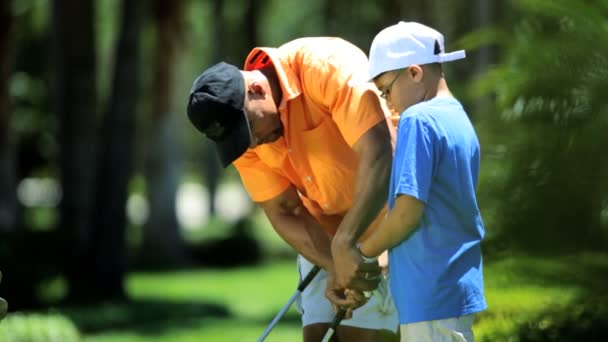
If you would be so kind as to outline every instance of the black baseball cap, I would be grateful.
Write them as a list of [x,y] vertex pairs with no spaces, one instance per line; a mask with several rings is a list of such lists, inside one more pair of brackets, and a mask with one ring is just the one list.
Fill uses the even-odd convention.
[[198,130],[214,142],[223,167],[226,167],[246,152],[251,142],[251,134],[248,121],[244,109],[245,88],[243,75],[238,68],[223,61],[208,68],[196,78],[191,89],[187,107],[187,114],[190,121]]

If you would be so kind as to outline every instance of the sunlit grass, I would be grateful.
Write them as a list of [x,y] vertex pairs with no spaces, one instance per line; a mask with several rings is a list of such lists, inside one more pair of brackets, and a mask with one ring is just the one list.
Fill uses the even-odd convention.
[[169,273],[163,273],[161,278],[158,274],[150,273],[140,273],[130,277],[127,286],[129,292],[134,299],[157,298],[163,298],[169,300],[188,300],[208,302],[218,302],[227,305],[230,312],[238,316],[249,317],[256,317],[273,314],[274,310],[278,310],[294,291],[297,285],[295,260],[270,264],[260,267],[223,270],[189,271]]
[[[297,284],[295,261],[285,261],[253,268],[242,268],[227,270],[200,270],[158,273],[137,273],[128,278],[127,289],[134,301],[141,302],[159,300],[196,305],[218,305],[226,310],[225,317],[213,317],[202,312],[193,312],[193,318],[183,318],[188,321],[168,326],[161,330],[145,325],[153,323],[142,322],[136,329],[140,333],[134,333],[128,329],[87,334],[86,341],[248,341],[256,339],[294,291]],[[293,307],[283,321],[266,341],[296,341],[300,339],[300,322]],[[188,314],[181,308],[177,316]]]
[[[182,271],[150,273],[138,272],[129,275],[126,286],[131,299],[130,304],[105,304],[94,307],[63,309],[59,310],[75,322],[87,342],[158,341],[254,341],[295,290],[297,280],[295,261],[286,260],[263,264],[259,266],[228,269],[198,269]],[[526,257],[506,257],[485,263],[486,298],[490,309],[478,316],[474,326],[477,341],[517,341],[516,333],[523,325],[540,324],[539,317],[548,310],[566,309],[588,289],[604,289],[608,267],[608,254],[583,254],[575,256],[556,258]],[[299,316],[292,307],[266,341],[301,341]]]

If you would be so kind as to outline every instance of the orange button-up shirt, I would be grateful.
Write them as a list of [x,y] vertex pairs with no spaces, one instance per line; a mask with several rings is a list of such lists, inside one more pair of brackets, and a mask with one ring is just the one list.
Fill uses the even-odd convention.
[[314,37],[298,39],[276,48],[256,48],[251,51],[245,62],[244,70],[259,69],[271,64],[275,67],[283,95],[279,107],[280,117],[284,127],[284,135],[275,142],[261,145],[249,150],[234,162],[246,189],[254,201],[261,202],[274,198],[293,185],[298,191],[305,207],[323,226],[328,233],[333,235],[346,212],[352,205],[359,157],[352,148],[359,138],[375,125],[390,118],[390,112],[381,101],[373,84],[365,81],[368,59],[360,49],[344,40],[337,38]]

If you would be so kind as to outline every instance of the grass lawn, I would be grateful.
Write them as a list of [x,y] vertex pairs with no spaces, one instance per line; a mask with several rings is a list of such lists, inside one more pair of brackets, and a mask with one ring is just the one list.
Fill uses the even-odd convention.
[[[210,269],[156,273],[135,273],[128,276],[127,289],[133,301],[129,304],[110,304],[89,308],[58,309],[54,311],[68,316],[77,326],[87,342],[159,341],[255,341],[296,288],[295,261],[279,261],[255,267],[215,270]],[[540,315],[548,309],[553,310],[569,306],[588,289],[604,289],[608,271],[608,254],[583,254],[575,256],[556,258],[508,257],[485,263],[486,293],[489,309],[478,317],[474,327],[477,341],[517,341],[513,333],[519,325],[546,325],[552,322],[539,321]],[[300,323],[298,314],[292,308],[266,341],[300,341]]]

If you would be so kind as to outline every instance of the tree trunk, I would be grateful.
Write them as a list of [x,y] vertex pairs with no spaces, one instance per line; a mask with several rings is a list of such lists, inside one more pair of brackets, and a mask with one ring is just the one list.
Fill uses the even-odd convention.
[[264,0],[247,0],[246,3],[245,20],[243,21],[245,25],[244,30],[243,30],[246,34],[245,47],[246,51],[244,51],[245,56],[242,57],[243,61],[249,51],[258,45],[259,38],[258,37],[258,23],[259,13],[263,5]]
[[15,183],[16,183],[15,166],[15,155],[13,135],[10,126],[10,101],[9,86],[11,75],[13,56],[13,30],[14,20],[12,12],[12,0],[4,0],[0,5],[0,51],[3,51],[0,55],[0,233],[4,233],[14,231],[17,219],[17,203]]
[[337,31],[338,23],[337,16],[339,12],[338,7],[339,4],[338,1],[332,0],[325,0],[324,5],[322,9],[325,29],[325,32],[327,32],[327,35],[336,35]]
[[212,18],[215,20],[212,20],[212,34],[213,46],[212,59],[215,63],[225,59],[226,51],[225,43],[226,31],[225,22],[223,13],[224,9],[224,0],[212,0]]
[[60,181],[63,195],[60,205],[60,229],[62,230],[66,260],[66,274],[71,298],[78,300],[88,287],[87,279],[92,267],[87,253],[92,241],[90,221],[94,186],[96,115],[97,117],[95,38],[93,23],[94,13],[92,0],[55,0],[52,4],[53,46],[54,58],[53,67],[55,71],[54,86],[54,110],[59,120],[60,168]]
[[95,284],[93,289],[98,299],[123,299],[125,295],[123,280],[126,270],[126,229],[127,221],[125,208],[128,194],[128,186],[132,173],[132,160],[135,114],[139,91],[140,34],[143,14],[140,0],[123,0],[121,27],[117,49],[109,110],[104,118],[102,129],[102,140],[100,146],[100,159],[95,212],[95,222],[93,255]]
[[[201,155],[203,160],[203,176],[206,187],[208,191],[208,211],[210,218],[216,214],[215,199],[222,172],[219,160],[212,142],[207,139],[202,139],[201,143],[202,145]],[[213,41],[214,51],[212,58],[215,63],[225,59],[227,52],[225,42],[227,38],[226,35],[225,22],[223,14],[224,6],[223,0],[213,0],[212,14],[215,19],[212,24]]]
[[147,147],[147,155],[145,169],[146,180],[150,207],[150,215],[144,229],[144,237],[139,260],[142,267],[170,267],[182,264],[185,260],[184,243],[181,237],[176,215],[176,195],[182,168],[177,138],[177,128],[171,102],[175,82],[174,78],[178,44],[181,40],[182,30],[180,21],[182,17],[182,1],[175,0],[170,2],[162,0],[156,0],[154,17],[155,23],[156,48],[154,53],[156,57],[153,86],[153,102],[151,126]]
[[[477,8],[476,29],[486,29],[495,22],[496,17],[496,5],[494,2],[485,0],[477,0]],[[475,62],[476,67],[474,75],[478,76],[487,72],[492,64],[496,63],[496,55],[492,47],[486,45],[479,48],[477,55],[477,59]],[[485,113],[492,110],[492,98],[489,94],[485,96],[477,98],[473,104],[472,114],[470,114],[472,121]]]
[[411,21],[418,22],[431,27],[438,29],[436,24],[434,12],[434,5],[435,1],[431,0],[418,0],[416,1],[411,1],[406,5],[401,7],[402,13],[401,11],[402,17],[407,18],[406,22],[407,21]]

